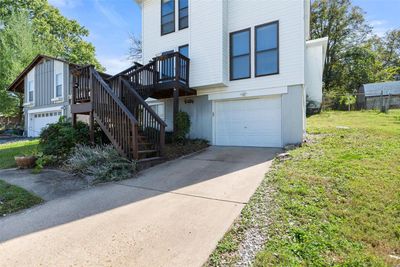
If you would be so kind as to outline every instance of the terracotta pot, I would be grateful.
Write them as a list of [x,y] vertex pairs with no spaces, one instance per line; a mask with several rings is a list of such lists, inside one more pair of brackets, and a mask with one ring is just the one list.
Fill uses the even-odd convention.
[[36,160],[36,157],[32,156],[16,156],[15,159],[17,166],[22,169],[32,168],[35,164]]

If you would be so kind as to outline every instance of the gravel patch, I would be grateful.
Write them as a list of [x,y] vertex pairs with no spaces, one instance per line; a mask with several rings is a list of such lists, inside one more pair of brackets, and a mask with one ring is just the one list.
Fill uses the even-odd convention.
[[264,246],[268,239],[267,232],[268,228],[271,223],[270,215],[271,209],[273,205],[273,199],[274,191],[270,188],[264,183],[259,187],[261,199],[257,199],[254,204],[251,208],[252,217],[251,222],[245,232],[242,240],[240,244],[238,252],[239,256],[236,266],[251,266],[254,261],[256,256],[258,252],[262,250]]

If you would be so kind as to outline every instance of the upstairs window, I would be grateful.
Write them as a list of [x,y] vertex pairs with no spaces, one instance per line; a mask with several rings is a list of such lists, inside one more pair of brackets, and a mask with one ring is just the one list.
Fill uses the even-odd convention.
[[258,26],[255,29],[256,42],[255,47],[255,73],[256,77],[275,74],[279,74],[279,25],[277,21],[270,23]]
[[163,35],[174,32],[175,30],[175,0],[161,0],[161,35]]
[[55,97],[57,98],[62,97],[62,75],[63,74],[60,73],[56,74],[56,84]]
[[34,81],[28,81],[28,102],[33,102],[34,86]]
[[181,30],[187,28],[188,28],[188,0],[179,0],[179,30]]
[[179,49],[179,53],[183,55],[184,56],[189,58],[189,45],[182,45],[184,46],[180,46]]
[[251,77],[250,52],[250,29],[246,29],[240,31],[231,33],[230,36],[230,79],[235,80],[249,78]]

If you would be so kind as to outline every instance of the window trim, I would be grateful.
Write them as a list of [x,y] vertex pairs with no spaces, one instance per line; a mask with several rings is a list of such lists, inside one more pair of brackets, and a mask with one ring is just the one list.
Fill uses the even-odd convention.
[[[251,27],[237,31],[231,32],[229,35],[229,65],[230,71],[229,69],[230,77],[230,81],[234,81],[239,80],[248,79],[252,77],[251,68],[251,63],[252,59],[251,54]],[[233,78],[233,57],[234,59],[233,52],[233,35],[236,34],[240,33],[242,32],[249,32],[248,44],[249,50],[248,57],[249,55],[249,76],[247,77],[237,78]],[[239,56],[235,56],[238,57],[243,56],[245,55],[241,55]]]
[[[35,81],[33,80],[28,80],[28,84],[27,88],[28,94],[27,103],[34,103],[35,95]],[[30,92],[32,92],[32,101],[30,98]],[[32,84],[32,88],[29,87],[30,84]]]
[[[54,99],[59,99],[63,98],[64,92],[63,93],[64,85],[63,87],[64,80],[63,73],[59,72],[61,73],[55,73],[54,80],[55,78],[54,83],[55,84],[54,91]],[[61,89],[61,95],[59,96],[57,96],[57,75],[60,75],[61,79],[61,85],[60,83]]]
[[188,59],[190,57],[190,53],[189,44],[184,44],[186,45],[182,45],[178,47],[178,52],[180,53],[181,48],[187,47],[188,49],[188,57],[187,55]]
[[[279,20],[275,20],[277,21],[274,21],[255,26],[254,33],[254,56],[255,60],[254,63],[254,67],[255,77],[262,77],[281,74],[280,73],[280,38],[279,40],[280,32],[280,25]],[[267,26],[277,24],[277,39],[277,47],[272,49],[268,49],[260,51],[257,51],[257,29],[263,27]],[[271,51],[273,50],[277,50],[277,71],[273,73],[265,74],[257,74],[257,53],[261,53]]]
[[[160,0],[161,5],[160,8],[160,28],[161,36],[163,36],[175,32],[176,24],[176,12],[175,8],[176,8],[175,4],[175,0],[169,0],[173,2],[173,13],[172,11],[173,17],[173,22],[174,26],[173,27],[173,31],[167,33],[163,33],[163,27],[162,18],[164,17],[163,14],[163,0]],[[170,15],[169,13],[168,15]],[[167,16],[166,14],[165,16]]]
[[[189,0],[187,0],[188,2],[188,6],[184,8],[181,8],[181,0],[178,0],[178,26],[179,30],[183,30],[184,29],[189,28]],[[188,22],[186,27],[182,27],[181,24],[181,18],[183,18],[186,17],[188,18]],[[181,17],[181,10],[187,8],[188,12],[187,11],[187,16]]]

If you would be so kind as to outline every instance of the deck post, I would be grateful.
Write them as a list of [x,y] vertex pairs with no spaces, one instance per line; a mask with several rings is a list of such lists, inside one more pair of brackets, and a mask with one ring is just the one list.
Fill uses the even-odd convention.
[[178,128],[177,123],[177,115],[179,111],[179,88],[174,88],[173,91],[173,130],[174,134],[176,132]]
[[90,137],[90,141],[93,145],[95,143],[94,130],[94,118],[93,109],[90,113],[89,124],[89,131]]

